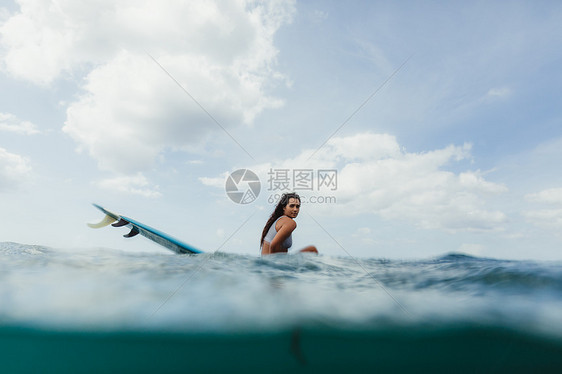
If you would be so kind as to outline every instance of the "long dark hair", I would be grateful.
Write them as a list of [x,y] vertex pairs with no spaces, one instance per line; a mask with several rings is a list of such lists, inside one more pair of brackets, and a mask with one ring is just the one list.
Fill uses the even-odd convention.
[[266,235],[272,225],[278,218],[282,216],[285,208],[291,198],[297,199],[300,204],[300,196],[293,192],[291,193],[284,193],[281,197],[275,209],[269,218],[263,230],[260,241],[260,249],[263,245],[263,242]]

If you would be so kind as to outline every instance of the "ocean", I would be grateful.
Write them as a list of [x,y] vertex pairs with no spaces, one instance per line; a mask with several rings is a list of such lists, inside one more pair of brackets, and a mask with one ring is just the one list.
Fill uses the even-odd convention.
[[318,256],[309,254],[277,255],[265,257],[223,253],[180,255],[168,253],[135,253],[106,248],[68,249],[5,242],[0,244],[0,373],[120,373],[227,372],[264,373],[441,372],[445,373],[562,372],[562,263],[518,261],[474,257],[453,253],[434,258],[411,260]]

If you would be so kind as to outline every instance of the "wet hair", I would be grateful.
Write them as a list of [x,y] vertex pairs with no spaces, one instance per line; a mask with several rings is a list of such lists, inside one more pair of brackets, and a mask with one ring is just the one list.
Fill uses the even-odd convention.
[[283,215],[285,208],[289,202],[292,197],[300,202],[301,201],[300,197],[297,193],[291,192],[293,193],[284,193],[281,197],[275,209],[269,218],[263,230],[261,237],[260,244],[260,249],[263,245],[263,242],[266,235],[272,225],[277,219]]

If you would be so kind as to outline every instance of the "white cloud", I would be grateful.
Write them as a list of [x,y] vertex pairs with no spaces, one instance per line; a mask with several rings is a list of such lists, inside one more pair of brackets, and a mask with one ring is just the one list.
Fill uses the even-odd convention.
[[549,188],[533,194],[529,194],[525,196],[528,201],[541,204],[548,204],[550,208],[542,209],[528,210],[523,212],[523,214],[529,222],[537,226],[545,228],[558,230],[562,228],[562,188]]
[[140,173],[132,176],[120,176],[103,180],[97,183],[98,187],[109,190],[129,194],[137,195],[149,198],[157,198],[161,196],[161,194],[158,190],[158,186],[151,186],[145,176]]
[[550,188],[552,189],[547,189],[539,192],[539,193],[530,194],[526,195],[526,199],[533,202],[552,204],[562,204],[562,188]]
[[547,209],[533,210],[523,212],[523,214],[527,219],[528,221],[537,226],[549,229],[562,229],[562,208]]
[[[365,158],[359,162],[345,163],[338,175],[338,209],[344,214],[375,213],[386,219],[399,220],[411,222],[422,228],[432,229],[437,228],[451,231],[464,230],[498,230],[507,219],[503,212],[490,210],[486,206],[486,197],[493,194],[501,193],[507,190],[504,186],[486,181],[478,171],[467,171],[457,174],[446,170],[447,164],[453,161],[459,161],[470,157],[470,145],[463,146],[449,146],[443,149],[422,153],[408,153],[403,151],[393,157],[383,158],[379,157]],[[362,136],[363,143],[356,146],[377,148],[380,146],[369,136]],[[345,157],[346,152],[340,155]]]
[[316,23],[320,23],[326,21],[329,17],[329,15],[327,11],[317,9],[313,11],[311,17],[312,21]]
[[400,148],[394,136],[386,134],[360,133],[352,136],[333,138],[328,141],[326,150],[320,149],[319,153],[324,153],[324,157],[330,157],[330,155],[336,155],[349,161],[356,160],[364,160],[375,159],[380,160],[384,159],[395,158],[399,156],[401,152]]
[[26,135],[32,135],[40,133],[40,132],[34,124],[28,121],[24,121],[19,119],[14,115],[9,113],[0,113],[0,131],[11,132]]
[[[289,169],[289,182],[292,187],[291,169],[312,169],[337,168],[338,189],[334,191],[328,189],[309,191],[298,191],[303,195],[328,195],[337,197],[337,204],[316,204],[312,208],[326,215],[351,216],[362,214],[374,214],[389,220],[409,222],[426,229],[440,229],[448,231],[489,231],[502,230],[507,219],[505,214],[488,206],[489,197],[506,192],[506,186],[485,180],[481,172],[468,170],[458,173],[446,170],[449,164],[470,158],[471,145],[453,146],[422,153],[409,153],[401,149],[395,137],[387,134],[376,134],[368,132],[346,137],[334,137],[309,160],[312,150],[306,150],[293,159],[258,165],[249,168],[260,176],[262,189],[269,190],[270,170]],[[210,178],[205,184],[219,187],[218,180]],[[263,195],[279,193],[281,191],[265,191]]]
[[25,158],[19,155],[11,153],[0,147],[0,191],[10,190],[16,188],[24,183],[28,178],[32,170],[29,161]]
[[377,244],[376,240],[373,239],[372,235],[372,231],[370,228],[366,227],[361,227],[357,229],[356,229],[354,233],[352,235],[353,238],[359,239],[361,243],[368,245],[375,245]]
[[195,160],[190,160],[186,162],[186,164],[195,165],[200,165],[204,164],[204,161],[202,160],[197,159]]
[[372,231],[370,228],[366,227],[361,227],[360,229],[359,227],[353,235],[356,236],[362,236],[369,235],[373,232]]
[[218,188],[225,188],[226,179],[228,178],[229,173],[224,172],[221,177],[202,177],[198,178],[201,183],[206,186]]
[[220,130],[207,116],[160,68],[146,53],[150,53],[188,92],[226,128],[243,123],[250,124],[263,109],[281,106],[281,101],[266,94],[266,87],[284,78],[273,69],[277,53],[272,37],[282,24],[291,21],[295,3],[284,1],[259,2],[242,0],[225,2],[215,1],[188,1],[170,0],[161,2],[124,0],[118,1],[44,1],[20,0],[20,13],[12,15],[0,28],[1,42],[5,50],[4,69],[13,75],[40,84],[48,84],[64,74],[86,74],[82,93],[75,102],[69,104],[64,130],[79,144],[79,149],[89,152],[102,169],[130,175],[148,168],[159,153],[168,148],[183,149],[199,142],[209,133]]
[[500,87],[498,88],[493,88],[488,91],[485,97],[487,99],[499,99],[508,97],[512,94],[512,90],[510,88],[504,87]]

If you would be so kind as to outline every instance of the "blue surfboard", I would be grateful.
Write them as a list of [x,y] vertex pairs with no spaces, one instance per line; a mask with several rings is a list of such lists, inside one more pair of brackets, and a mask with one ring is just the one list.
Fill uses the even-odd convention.
[[130,232],[123,237],[130,238],[139,234],[160,245],[176,253],[183,254],[195,254],[203,252],[167,234],[135,220],[112,212],[96,204],[92,205],[104,213],[105,215],[101,222],[94,224],[88,224],[89,227],[94,228],[99,228],[111,225],[115,227],[120,227],[125,226],[130,228]]

